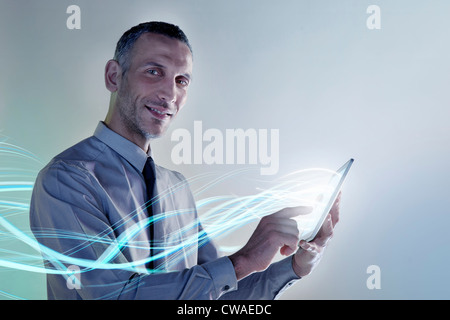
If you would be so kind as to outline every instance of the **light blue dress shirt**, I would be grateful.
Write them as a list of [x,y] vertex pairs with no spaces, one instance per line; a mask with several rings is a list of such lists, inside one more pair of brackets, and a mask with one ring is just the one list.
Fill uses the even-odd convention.
[[[179,173],[156,165],[155,201],[153,205],[154,223],[154,235],[150,235],[146,205],[145,183],[142,173],[148,155],[136,145],[108,128],[104,123],[100,121],[93,136],[84,140],[55,157],[38,175],[33,192],[30,211],[30,222],[31,228],[42,249],[42,253],[47,269],[47,293],[49,299],[273,299],[298,279],[292,268],[292,256],[272,264],[264,272],[254,273],[237,282],[233,265],[227,256],[221,257],[213,243],[206,235],[199,222],[194,199],[185,178]],[[151,259],[155,259],[155,272],[151,272],[145,267]],[[151,238],[156,249],[155,257],[150,257]],[[73,275],[67,273],[67,269],[81,271]]]

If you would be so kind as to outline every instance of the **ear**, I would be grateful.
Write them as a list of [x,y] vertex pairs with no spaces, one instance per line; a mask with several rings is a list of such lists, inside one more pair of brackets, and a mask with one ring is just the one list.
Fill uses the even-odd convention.
[[105,85],[107,89],[111,92],[113,92],[117,91],[120,85],[121,73],[121,68],[119,64],[116,60],[109,60],[106,65],[105,68]]

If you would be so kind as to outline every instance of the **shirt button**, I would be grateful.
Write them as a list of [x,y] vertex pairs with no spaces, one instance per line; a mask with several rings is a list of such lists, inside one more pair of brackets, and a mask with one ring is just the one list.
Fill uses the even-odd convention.
[[222,290],[223,291],[227,291],[231,288],[230,287],[229,285],[225,285]]

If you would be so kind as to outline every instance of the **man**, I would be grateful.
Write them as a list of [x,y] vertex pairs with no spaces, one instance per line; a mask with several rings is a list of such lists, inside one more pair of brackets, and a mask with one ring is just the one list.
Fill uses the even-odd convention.
[[[245,246],[229,257],[220,257],[212,241],[207,237],[198,219],[194,200],[184,177],[178,173],[153,164],[150,141],[164,133],[185,104],[192,75],[193,60],[191,47],[184,33],[176,26],[161,22],[142,23],[128,30],[118,42],[114,58],[106,63],[105,84],[111,95],[109,110],[104,122],[100,122],[93,136],[84,140],[55,157],[39,174],[33,192],[30,213],[31,228],[40,243],[47,268],[48,299],[273,299],[298,279],[310,273],[317,263],[338,219],[339,203],[336,202],[318,236],[311,243],[299,242],[298,229],[292,217],[309,212],[310,208],[301,207],[285,209],[263,218]],[[278,250],[288,258],[271,264]],[[156,176],[154,183],[146,185],[147,176]],[[75,275],[70,275],[70,270],[81,270]]]

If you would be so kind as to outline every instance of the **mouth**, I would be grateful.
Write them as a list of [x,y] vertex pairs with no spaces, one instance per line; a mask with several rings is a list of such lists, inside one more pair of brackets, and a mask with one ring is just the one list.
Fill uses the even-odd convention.
[[148,109],[153,116],[154,117],[161,120],[164,120],[172,117],[174,113],[169,111],[166,109],[162,107],[161,108],[151,107],[146,105],[145,107]]

